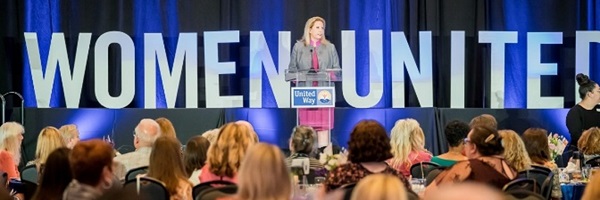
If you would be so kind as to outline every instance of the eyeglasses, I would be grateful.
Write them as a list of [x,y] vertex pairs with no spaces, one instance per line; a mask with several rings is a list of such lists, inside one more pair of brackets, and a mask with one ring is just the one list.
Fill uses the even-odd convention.
[[466,144],[467,143],[471,143],[471,140],[468,138],[464,138],[463,142]]
[[134,138],[138,136],[137,135],[135,131],[134,130],[133,135]]

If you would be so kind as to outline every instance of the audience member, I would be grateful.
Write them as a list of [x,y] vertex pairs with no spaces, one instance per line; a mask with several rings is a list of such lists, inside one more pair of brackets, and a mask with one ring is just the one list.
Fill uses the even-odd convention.
[[506,200],[505,196],[501,192],[500,190],[490,187],[484,184],[473,182],[463,182],[465,183],[447,184],[439,187],[435,192],[428,193],[424,200]]
[[[152,150],[152,146],[157,137],[161,136],[160,128],[158,123],[151,119],[142,119],[136,127],[134,133],[134,145],[136,149],[134,152],[132,152],[120,155],[114,158],[114,160],[124,167],[126,172],[132,169],[140,167],[149,165],[149,160],[150,154]],[[116,174],[120,179],[124,178],[125,174]]]
[[460,161],[448,169],[439,174],[435,180],[426,188],[426,195],[436,190],[439,185],[450,183],[468,181],[473,181],[487,184],[493,187],[500,189],[517,176],[516,170],[509,166],[505,160],[501,156],[504,151],[502,144],[502,139],[496,130],[486,126],[475,126],[469,133],[465,141],[465,152],[469,160],[465,161]]
[[158,123],[160,128],[161,136],[166,136],[170,137],[177,138],[176,132],[174,127],[171,121],[168,119],[164,117],[161,117],[154,120]]
[[249,130],[250,133],[252,133],[252,137],[253,135],[255,141],[258,142],[259,142],[259,139],[257,133],[256,133],[254,128],[252,124],[250,122],[243,120],[239,120],[235,122],[236,124],[246,126]]
[[596,82],[592,80],[585,74],[580,73],[576,75],[576,79],[579,86],[578,91],[581,101],[571,108],[567,114],[565,122],[570,134],[571,138],[569,146],[565,151],[568,153],[566,157],[573,151],[577,151],[578,142],[581,136],[583,131],[593,127],[600,127],[600,112],[597,111],[600,109],[600,87]]
[[75,144],[80,141],[80,134],[75,124],[68,124],[60,127],[59,130],[60,133],[65,145],[69,148],[72,149]]
[[381,173],[390,174],[399,177],[402,181],[409,191],[411,186],[403,175],[388,165],[385,161],[393,157],[391,150],[390,141],[384,128],[379,122],[372,120],[363,120],[358,123],[351,132],[348,144],[349,150],[348,158],[350,162],[337,167],[328,173],[325,181],[326,189],[329,191],[336,189],[343,185],[351,183],[356,183],[365,177],[371,174]]
[[497,130],[497,121],[494,116],[493,116],[489,114],[483,114],[473,118],[469,124],[469,127],[472,129],[477,126],[486,126],[493,129]]
[[72,180],[72,172],[69,161],[69,155],[72,149],[65,147],[61,147],[51,152],[48,157],[44,168],[39,181],[39,185],[32,199],[35,200],[61,200],[65,189],[69,184]]
[[246,126],[235,123],[228,123],[220,128],[220,132],[216,142],[212,144],[208,151],[206,164],[202,168],[201,175],[199,176],[200,182],[205,182],[217,180],[224,180],[234,182],[236,182],[236,176],[243,158],[249,146],[250,146],[258,142],[257,141],[254,133]]
[[298,158],[309,158],[310,166],[311,169],[319,169],[324,167],[318,160],[314,158],[313,154],[315,153],[316,147],[316,132],[312,127],[303,125],[298,125],[293,129],[292,134],[289,140],[289,146],[291,153],[291,155],[285,159],[286,164],[291,167],[292,160]]
[[366,177],[359,181],[353,191],[351,196],[351,200],[377,199],[378,200],[407,200],[407,192],[402,182],[398,177],[387,174],[374,174]]
[[5,171],[8,175],[8,179],[20,179],[20,175],[19,173],[18,166],[21,160],[21,146],[23,138],[24,130],[23,126],[16,122],[6,122],[0,126],[0,170]]
[[595,157],[600,156],[600,128],[597,127],[593,127],[589,129],[583,132],[583,133],[578,141],[577,145],[580,151],[583,153],[585,162],[586,161]]
[[560,180],[558,167],[556,163],[551,159],[550,151],[547,136],[547,131],[543,129],[539,128],[529,128],[523,133],[522,138],[527,151],[533,165],[542,166],[550,169],[554,173],[553,180],[553,186],[551,196],[554,199],[561,199],[562,195],[560,184],[559,180]]
[[48,157],[54,150],[65,146],[64,142],[60,134],[59,130],[51,126],[49,126],[42,129],[39,134],[38,137],[35,155],[35,159],[27,163],[26,166],[35,165],[37,170],[38,174],[41,174],[42,169],[44,166]]
[[448,144],[449,148],[448,152],[432,158],[431,161],[438,164],[443,167],[449,167],[459,161],[467,160],[467,157],[462,153],[463,151],[464,145],[463,141],[466,137],[469,131],[469,127],[466,123],[456,120],[450,122],[446,125],[444,133],[446,137],[446,140]]
[[410,169],[413,164],[428,161],[430,161],[432,157],[431,153],[426,150],[424,146],[425,144],[424,134],[419,124],[416,120],[408,118],[409,119],[402,119],[397,121],[391,131],[391,150],[393,157],[386,162],[393,168],[397,170],[406,177],[410,176]]
[[150,163],[147,176],[157,179],[164,183],[172,199],[177,200],[192,199],[192,184],[189,182],[184,169],[181,153],[181,146],[178,140],[170,136],[160,136],[154,143],[152,152],[150,156]]
[[73,179],[64,191],[63,200],[93,200],[99,198],[102,194],[113,186],[113,171],[112,173],[113,158],[114,154],[111,145],[101,140],[95,139],[92,140],[80,142],[75,145],[69,157],[70,166],[73,173]]
[[513,168],[518,172],[530,169],[531,167],[531,161],[525,146],[521,138],[517,133],[512,130],[499,130],[498,132],[502,140],[504,151],[503,156],[506,162]]
[[210,146],[209,141],[205,137],[199,136],[194,136],[188,140],[184,153],[184,163],[186,175],[190,178],[188,180],[194,185],[200,184],[199,178],[201,171],[202,167],[204,166],[207,159],[207,153]]
[[292,194],[292,181],[290,177],[290,172],[284,161],[284,156],[278,147],[264,143],[259,143],[249,148],[249,149],[243,160],[239,170],[238,183],[238,192],[230,199],[245,200],[289,200]]
[[217,139],[220,132],[220,129],[218,128],[214,129],[212,129],[205,132],[201,134],[201,136],[206,138],[209,142],[211,145],[215,144]]

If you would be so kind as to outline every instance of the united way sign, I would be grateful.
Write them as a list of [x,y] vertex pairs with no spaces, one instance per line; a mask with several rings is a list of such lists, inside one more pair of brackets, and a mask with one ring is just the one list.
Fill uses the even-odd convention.
[[331,107],[335,107],[335,87],[295,87],[291,89],[292,108],[316,108]]

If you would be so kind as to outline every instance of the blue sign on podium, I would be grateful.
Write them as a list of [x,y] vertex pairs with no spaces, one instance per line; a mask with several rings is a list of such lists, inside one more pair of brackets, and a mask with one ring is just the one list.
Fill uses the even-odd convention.
[[316,108],[331,107],[335,107],[335,87],[294,87],[291,91],[292,108]]

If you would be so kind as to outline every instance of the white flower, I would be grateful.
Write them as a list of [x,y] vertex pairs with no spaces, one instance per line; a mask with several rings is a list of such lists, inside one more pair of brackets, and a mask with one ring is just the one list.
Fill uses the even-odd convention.
[[325,165],[327,162],[328,158],[327,157],[329,156],[323,153],[320,153],[319,160],[319,162],[323,165]]

